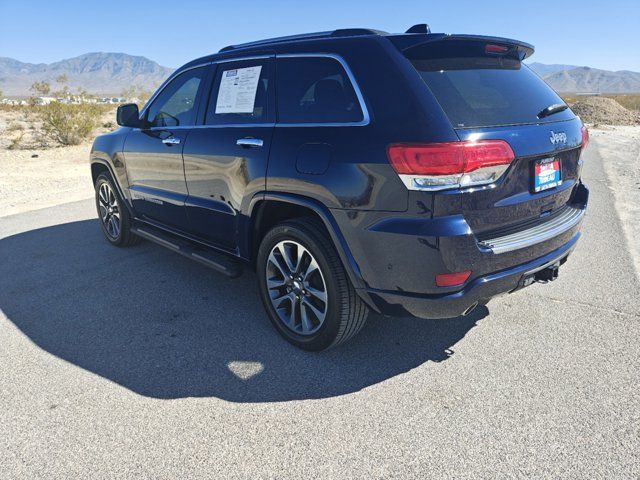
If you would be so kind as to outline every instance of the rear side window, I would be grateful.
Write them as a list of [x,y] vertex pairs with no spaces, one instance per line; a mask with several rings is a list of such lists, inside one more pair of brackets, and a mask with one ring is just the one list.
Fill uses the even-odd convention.
[[318,123],[353,123],[362,121],[364,117],[353,86],[346,72],[340,62],[330,57],[286,57],[277,59],[277,96],[278,122],[286,124],[293,123],[297,124]]
[[268,59],[262,60],[248,60],[233,62],[225,62],[218,64],[212,90],[208,104],[205,122],[208,125],[251,124],[273,122],[273,107],[272,62]]
[[[454,127],[460,128],[507,125],[551,122],[573,118],[571,111],[567,110],[539,119],[537,115],[544,109],[555,104],[564,104],[563,100],[533,72],[518,60],[504,57],[476,56],[461,56],[463,48],[444,51],[435,47],[431,52],[427,49],[422,49],[421,55],[409,59],[440,104]],[[449,52],[453,56],[441,56]]]

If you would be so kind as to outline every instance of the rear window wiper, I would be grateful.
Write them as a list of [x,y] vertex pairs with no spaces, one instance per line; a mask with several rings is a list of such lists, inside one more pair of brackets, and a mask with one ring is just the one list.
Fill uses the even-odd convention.
[[569,108],[568,105],[564,104],[553,104],[549,106],[540,111],[537,115],[538,118],[541,119],[546,117],[563,111]]

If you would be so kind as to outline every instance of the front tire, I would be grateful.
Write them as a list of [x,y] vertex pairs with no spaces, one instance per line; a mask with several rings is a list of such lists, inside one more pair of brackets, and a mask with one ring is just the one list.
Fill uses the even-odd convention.
[[320,223],[310,217],[286,222],[276,226],[267,233],[261,243],[257,259],[258,280],[261,299],[271,321],[280,334],[291,343],[304,350],[321,351],[348,341],[360,331],[366,322],[368,309],[357,294],[348,277],[333,244]]
[[109,174],[105,173],[101,173],[96,179],[95,188],[95,198],[99,221],[104,235],[107,241],[115,246],[124,247],[133,245],[139,242],[140,238],[135,235],[131,232],[131,228],[132,224],[129,212],[122,199],[119,195]]

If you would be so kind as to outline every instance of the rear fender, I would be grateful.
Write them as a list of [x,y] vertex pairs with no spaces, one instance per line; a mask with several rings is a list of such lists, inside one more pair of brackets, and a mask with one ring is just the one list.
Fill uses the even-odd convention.
[[[310,198],[293,194],[265,192],[255,195],[250,204],[247,218],[253,218],[254,209],[260,201],[268,200],[277,201],[294,204],[311,210],[321,219],[327,230],[351,282],[359,295],[368,306],[377,312],[380,312],[364,289],[366,286],[359,267],[352,254],[347,243],[330,211],[322,204]],[[247,246],[250,245],[249,235],[244,235],[247,239]],[[245,231],[250,232],[250,224]]]

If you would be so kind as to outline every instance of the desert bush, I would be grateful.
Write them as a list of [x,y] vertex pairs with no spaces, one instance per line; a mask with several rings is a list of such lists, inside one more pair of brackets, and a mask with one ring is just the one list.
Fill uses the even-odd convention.
[[9,124],[6,129],[7,132],[12,132],[24,130],[24,128],[21,124],[13,122]]
[[155,89],[155,87],[151,90],[143,87],[137,86],[133,86],[123,90],[122,89],[121,96],[129,100],[135,100],[135,102],[139,107],[141,109],[150,97]]
[[578,97],[574,95],[566,94],[564,94],[560,96],[562,97],[562,98],[565,103],[570,106],[574,104],[577,100],[578,102]]
[[24,107],[24,106],[8,104],[0,104],[0,111],[7,112],[21,112]]
[[632,110],[640,111],[640,95],[618,95],[614,97],[616,101],[626,108]]
[[52,102],[51,104],[39,107],[38,111],[41,118],[43,132],[46,137],[62,145],[77,145],[89,138],[95,128],[98,124],[99,118],[104,110],[95,104],[64,104],[57,102]]
[[10,140],[10,143],[8,147],[6,147],[10,150],[14,150],[17,149],[21,146],[23,138],[24,138],[25,132],[21,130],[19,134]]

